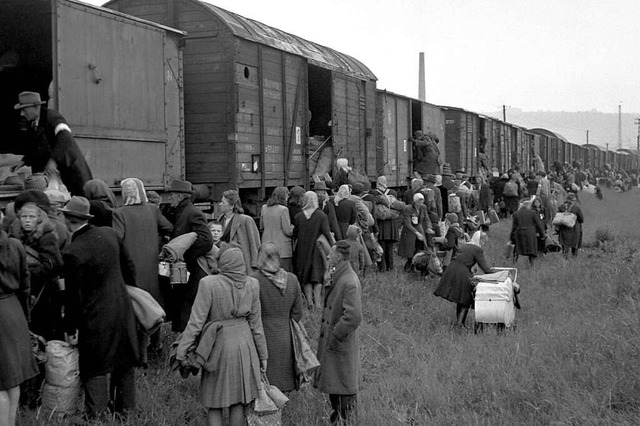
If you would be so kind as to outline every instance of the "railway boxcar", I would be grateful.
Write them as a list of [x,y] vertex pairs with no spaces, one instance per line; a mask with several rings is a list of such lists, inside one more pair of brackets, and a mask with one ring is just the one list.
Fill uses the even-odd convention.
[[475,174],[478,170],[477,160],[479,132],[479,124],[480,118],[478,114],[460,108],[450,107],[442,107],[445,115],[445,144],[446,154],[445,161],[450,164],[453,172],[459,171],[463,171],[470,174]]
[[[264,198],[266,188],[281,185],[302,185],[308,187],[310,175],[317,171],[317,163],[311,171],[307,155],[315,153],[324,156],[322,172],[331,171],[334,157],[346,157],[352,166],[374,180],[377,171],[376,132],[376,78],[368,68],[352,57],[209,4],[195,0],[113,0],[105,6],[187,31],[184,54],[186,149],[186,174],[189,181],[209,187],[212,199],[219,199],[223,191],[230,188],[239,188],[245,197]],[[309,146],[309,137],[315,136],[319,146]],[[323,155],[329,147],[331,156]]]
[[378,152],[382,168],[378,171],[386,176],[389,187],[400,187],[406,185],[408,177],[412,175],[412,149],[409,138],[416,130],[421,130],[427,135],[437,136],[439,142],[441,162],[446,159],[444,127],[444,113],[440,107],[407,97],[378,89],[377,97],[378,107],[378,134],[380,138],[378,144],[380,148]]
[[499,120],[489,116],[479,115],[479,127],[480,143],[484,143],[484,150],[487,157],[488,168],[496,167],[499,170],[503,170],[500,158],[501,147],[500,145]]
[[3,152],[12,152],[12,144],[17,140],[8,129],[17,128],[19,113],[13,109],[20,91],[38,91],[49,106],[64,115],[95,177],[103,180],[113,187],[117,187],[122,179],[134,176],[140,178],[149,189],[164,190],[173,178],[184,178],[182,94],[182,55],[179,45],[183,32],[106,9],[72,0],[3,0],[0,4],[0,53],[4,57],[0,69],[0,119],[5,130],[1,143]]

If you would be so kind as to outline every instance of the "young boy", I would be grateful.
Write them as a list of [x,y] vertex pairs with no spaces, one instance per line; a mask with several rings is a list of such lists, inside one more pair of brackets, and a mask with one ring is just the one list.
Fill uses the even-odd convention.
[[223,228],[222,224],[216,221],[209,221],[208,223],[208,227],[212,235],[214,245],[219,248],[220,243],[222,235],[223,235]]
[[361,231],[359,227],[355,225],[349,225],[346,233],[347,241],[350,247],[349,252],[349,260],[352,266],[353,270],[357,273],[359,277],[362,277],[364,273],[365,263],[365,249],[361,243],[360,244],[361,236],[360,238]]

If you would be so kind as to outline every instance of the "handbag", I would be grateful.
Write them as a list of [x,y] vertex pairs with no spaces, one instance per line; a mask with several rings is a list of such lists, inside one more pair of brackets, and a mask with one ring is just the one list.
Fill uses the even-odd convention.
[[262,375],[262,380],[263,386],[269,398],[274,402],[278,409],[282,410],[287,403],[288,403],[289,399],[283,392],[274,385],[270,384],[267,377],[264,372]]
[[126,285],[126,288],[131,300],[135,316],[138,321],[150,334],[156,331],[164,321],[166,316],[165,312],[158,302],[146,291],[137,287]]
[[260,389],[258,389],[258,394],[257,398],[253,401],[253,407],[256,413],[260,415],[272,414],[280,410],[275,403],[268,395],[262,384]]
[[558,212],[554,217],[552,224],[556,226],[564,226],[572,229],[575,225],[577,220],[577,216],[573,213],[569,212]]
[[305,384],[311,382],[312,374],[320,365],[318,358],[312,350],[308,342],[307,334],[302,324],[292,319],[290,321],[290,326],[292,337],[295,361],[295,370],[297,377],[297,387],[300,388]]

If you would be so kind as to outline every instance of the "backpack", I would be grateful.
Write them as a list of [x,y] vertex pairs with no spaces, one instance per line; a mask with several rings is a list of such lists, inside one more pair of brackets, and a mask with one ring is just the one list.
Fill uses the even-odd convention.
[[518,185],[516,182],[512,181],[508,181],[505,185],[503,193],[506,196],[518,196]]

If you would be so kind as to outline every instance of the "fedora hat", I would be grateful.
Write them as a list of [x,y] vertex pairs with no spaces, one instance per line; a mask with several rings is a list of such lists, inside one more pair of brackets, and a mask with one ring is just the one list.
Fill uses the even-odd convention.
[[32,106],[37,106],[47,103],[41,100],[40,94],[36,92],[25,91],[18,94],[18,104],[14,105],[14,109],[20,109]]
[[181,180],[173,180],[171,184],[171,186],[168,192],[174,192],[179,193],[192,194],[193,192],[193,188],[191,183],[187,181]]
[[324,181],[315,182],[315,183],[313,187],[313,191],[328,191],[328,188],[325,182]]
[[95,217],[89,213],[90,209],[90,204],[88,200],[84,197],[77,196],[73,196],[65,208],[58,209],[66,215],[67,215],[84,219],[89,219]]

